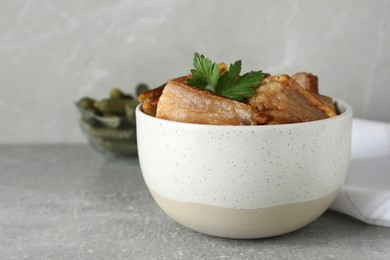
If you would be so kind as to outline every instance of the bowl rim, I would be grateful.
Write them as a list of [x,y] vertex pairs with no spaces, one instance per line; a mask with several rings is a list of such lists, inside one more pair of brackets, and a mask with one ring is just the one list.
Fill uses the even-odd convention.
[[314,125],[323,124],[329,121],[333,121],[342,120],[346,118],[352,117],[353,113],[352,107],[347,103],[339,99],[334,99],[334,101],[337,105],[340,108],[345,111],[334,117],[317,120],[305,122],[293,123],[286,124],[264,125],[222,125],[200,124],[196,123],[180,122],[163,119],[152,116],[145,113],[141,110],[142,103],[138,104],[136,108],[136,119],[141,116],[157,122],[162,123],[176,127],[207,128],[215,128],[219,129],[220,128],[226,129],[233,128],[241,128],[254,130],[252,129],[257,128],[265,129],[276,128],[280,128],[301,127],[305,127],[309,125]]

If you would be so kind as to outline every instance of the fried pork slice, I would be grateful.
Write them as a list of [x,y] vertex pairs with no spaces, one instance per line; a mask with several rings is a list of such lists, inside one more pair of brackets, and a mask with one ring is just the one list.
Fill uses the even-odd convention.
[[318,94],[319,93],[318,86],[318,78],[317,76],[307,72],[300,72],[291,76],[297,83],[308,91]]
[[287,75],[280,75],[270,76],[264,79],[260,85],[256,89],[256,93],[248,99],[248,103],[253,106],[261,112],[266,113],[269,119],[265,124],[279,124],[303,122],[311,121],[336,116],[336,114],[333,109],[314,96],[308,91],[301,87],[297,82]]
[[166,84],[165,82],[164,84],[157,88],[144,92],[138,96],[138,100],[142,103],[142,108],[143,112],[149,115],[154,116],[156,115],[157,104]]
[[336,109],[335,104],[332,98],[328,96],[318,94],[314,93],[311,92],[311,94],[326,104],[331,108],[332,108],[335,113],[336,113]]
[[297,83],[308,91],[314,96],[319,99],[330,107],[335,111],[336,111],[334,103],[332,98],[330,97],[319,94],[319,89],[318,78],[317,76],[307,72],[300,72],[291,76]]
[[263,113],[258,113],[254,108],[247,104],[222,97],[201,89],[188,85],[186,82],[187,77],[181,77],[169,81],[165,87],[158,103],[156,117],[169,120],[181,122],[204,124],[221,125],[255,125],[259,122],[264,122],[269,120],[265,118]]

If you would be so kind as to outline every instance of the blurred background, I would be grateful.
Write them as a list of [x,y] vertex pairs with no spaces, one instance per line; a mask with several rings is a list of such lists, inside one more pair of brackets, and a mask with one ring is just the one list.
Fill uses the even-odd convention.
[[35,143],[71,143],[86,142],[78,125],[74,101],[86,95],[103,98],[114,85],[131,93],[140,81],[154,88],[171,78],[189,73],[194,52],[201,52],[217,62],[231,63],[241,58],[244,71],[261,69],[272,74],[286,73],[291,74],[300,71],[309,71],[319,76],[321,93],[346,101],[352,105],[356,117],[390,122],[390,0],[367,1],[363,0],[319,1],[302,0],[286,1],[262,1],[256,0],[238,1],[220,0],[208,1],[172,0],[168,1],[148,0],[144,1],[128,0],[0,0],[0,144]]

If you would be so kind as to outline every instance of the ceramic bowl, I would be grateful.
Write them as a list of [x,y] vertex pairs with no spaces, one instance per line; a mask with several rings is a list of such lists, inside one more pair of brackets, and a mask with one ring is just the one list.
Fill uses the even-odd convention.
[[318,218],[330,205],[334,200],[345,179],[349,162],[351,143],[352,109],[347,103],[337,101],[341,114],[336,117],[310,122],[280,125],[258,126],[223,126],[183,123],[159,119],[143,113],[139,105],[136,110],[138,153],[143,176],[148,188],[156,202],[166,214],[179,223],[199,232],[219,237],[244,239],[269,237],[284,234],[301,228]]

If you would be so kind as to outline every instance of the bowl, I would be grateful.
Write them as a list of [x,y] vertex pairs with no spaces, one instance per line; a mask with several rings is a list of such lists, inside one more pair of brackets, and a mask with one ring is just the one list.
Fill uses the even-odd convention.
[[330,205],[336,197],[345,180],[350,157],[351,141],[352,109],[346,102],[337,101],[338,107],[341,113],[336,117],[310,122],[279,125],[237,126],[224,126],[183,123],[159,119],[143,113],[139,105],[136,109],[138,154],[143,176],[146,184],[155,201],[166,214],[179,223],[193,230],[218,237],[245,239],[270,237],[284,234],[306,226],[320,216]]
[[[133,120],[130,115],[122,116],[106,116],[98,115],[92,111],[85,109],[79,105],[79,102],[75,102],[78,112],[80,128],[90,144],[93,148],[105,157],[109,159],[120,158],[125,158],[137,156],[137,145],[136,134],[135,117]],[[128,109],[132,109],[130,105]]]

